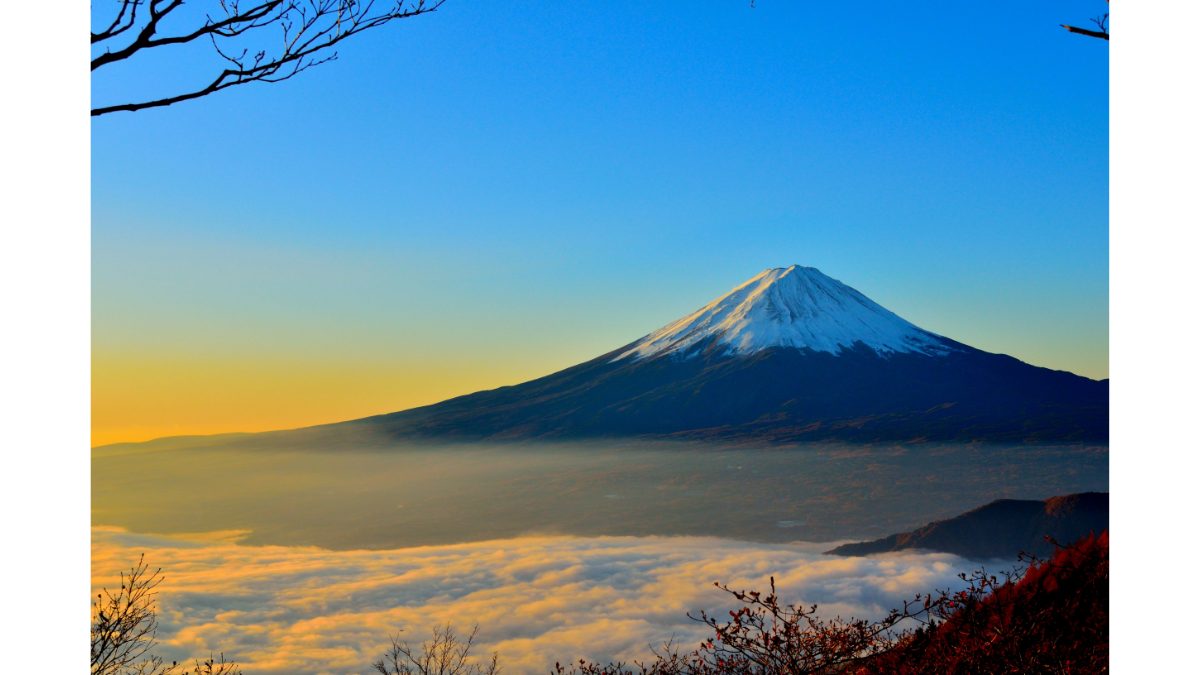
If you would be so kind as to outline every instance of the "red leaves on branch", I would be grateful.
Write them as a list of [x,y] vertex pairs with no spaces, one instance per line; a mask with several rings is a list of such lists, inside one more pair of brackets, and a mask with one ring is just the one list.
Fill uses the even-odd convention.
[[1012,675],[1028,673],[1087,675],[1108,671],[1108,536],[1106,532],[1058,549],[1048,561],[1023,555],[1022,565],[997,577],[982,570],[960,577],[968,583],[965,590],[918,596],[879,621],[816,617],[817,606],[801,607],[780,604],[772,577],[770,595],[717,586],[745,604],[722,623],[702,612],[696,619],[713,628],[714,635],[693,652],[683,654],[670,642],[648,662],[598,664],[581,661],[567,669],[556,663],[555,675],[928,675]]
[[858,672],[902,675],[987,673],[992,674],[1040,673],[1085,674],[1108,672],[1108,586],[1109,580],[1108,533],[1084,538],[1072,546],[1060,547],[1049,560],[1030,560],[1030,567],[1019,577],[997,582],[994,577],[972,576],[967,590],[955,595],[956,604],[936,613],[941,621],[935,628],[916,631]]

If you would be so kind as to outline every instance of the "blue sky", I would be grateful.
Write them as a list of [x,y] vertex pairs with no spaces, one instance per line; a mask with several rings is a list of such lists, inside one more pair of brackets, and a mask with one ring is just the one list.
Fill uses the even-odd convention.
[[[281,388],[311,392],[311,413],[293,417],[260,402],[258,418],[220,416],[215,398],[206,431],[277,428],[390,410],[543,375],[620,346],[703,305],[763,269],[796,263],[818,267],[922,327],[980,348],[1097,378],[1108,375],[1108,44],[1060,29],[1108,10],[1101,2],[901,5],[859,2],[591,3],[487,3],[450,0],[436,14],[399,21],[346,42],[338,59],[281,84],[245,86],[168,108],[107,115],[93,120],[93,359],[99,364],[157,363],[94,379],[93,394],[114,401],[93,423],[136,436],[189,427],[186,363],[203,363],[213,393],[252,377],[264,401]],[[206,53],[183,50],[169,60],[101,71],[92,82],[95,104],[160,90],[207,64]],[[374,369],[380,372],[361,401],[344,411],[321,404]],[[138,396],[178,402],[151,413]]]

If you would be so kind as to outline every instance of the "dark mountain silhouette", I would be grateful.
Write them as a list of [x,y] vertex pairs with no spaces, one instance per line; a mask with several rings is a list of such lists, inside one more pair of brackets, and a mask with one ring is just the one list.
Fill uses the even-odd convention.
[[833,555],[858,556],[911,549],[920,549],[950,553],[973,559],[1014,558],[1022,551],[1044,557],[1054,553],[1054,545],[1045,541],[1046,535],[1065,545],[1092,533],[1099,534],[1108,529],[1109,503],[1108,493],[1089,492],[1050,498],[1044,501],[1001,499],[953,518],[934,522],[914,531],[892,535],[879,540],[842,545],[828,552]]
[[784,443],[806,441],[1001,441],[1108,442],[1108,383],[1027,364],[1011,357],[981,351],[914,326],[849,287],[811,268],[795,267],[768,270],[705,307],[633,343],[592,360],[530,382],[455,398],[430,406],[348,422],[403,439],[486,440],[642,436]]

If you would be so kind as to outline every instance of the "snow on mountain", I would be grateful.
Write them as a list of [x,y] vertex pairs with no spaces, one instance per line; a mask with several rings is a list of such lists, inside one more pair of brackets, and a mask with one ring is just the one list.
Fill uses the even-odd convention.
[[746,355],[771,347],[795,347],[836,354],[860,341],[880,354],[912,352],[933,355],[946,355],[952,350],[939,336],[915,326],[874,302],[856,290],[825,275],[814,267],[793,266],[766,270],[703,308],[648,335],[613,360],[618,361],[629,357],[640,360],[656,355],[673,353],[682,356],[693,346],[709,338],[727,347],[726,354]]

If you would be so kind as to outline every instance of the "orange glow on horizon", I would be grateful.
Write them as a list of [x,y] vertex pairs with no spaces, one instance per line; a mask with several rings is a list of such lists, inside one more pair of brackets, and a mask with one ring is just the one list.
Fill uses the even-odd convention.
[[92,364],[92,447],[121,442],[139,442],[167,436],[269,431],[338,422],[435,403],[451,397],[520,382],[543,373],[531,372],[530,364],[512,364],[505,368],[476,363],[384,364],[357,362],[302,362],[281,360],[159,357],[94,353]]

